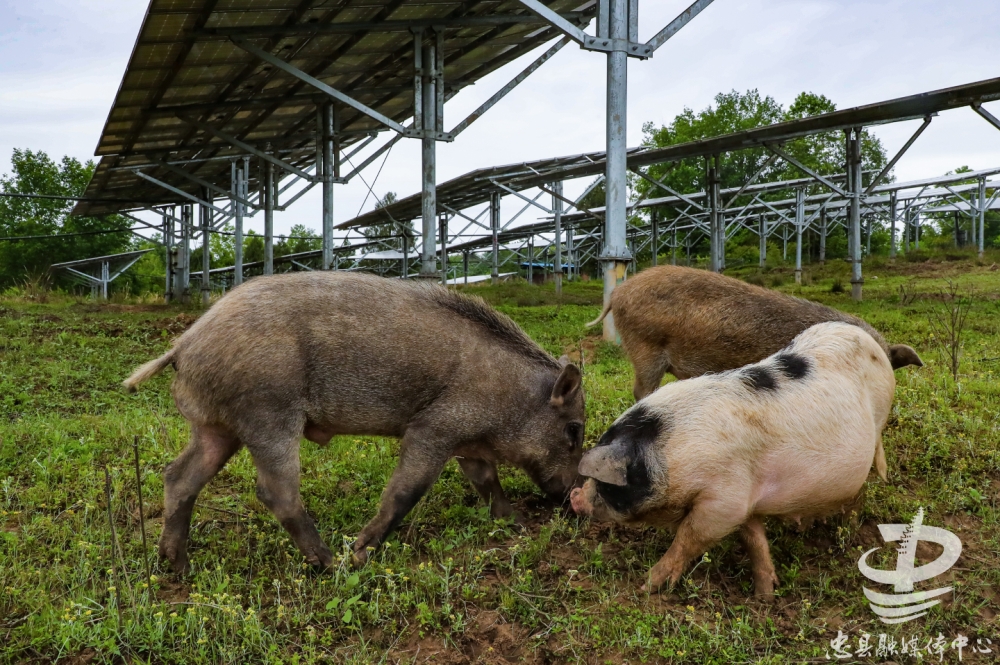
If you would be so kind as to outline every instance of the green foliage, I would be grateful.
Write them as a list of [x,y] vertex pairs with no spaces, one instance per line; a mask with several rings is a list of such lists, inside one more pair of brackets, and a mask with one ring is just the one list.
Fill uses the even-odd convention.
[[[23,282],[27,277],[46,274],[51,264],[127,251],[133,247],[132,235],[125,230],[121,233],[72,236],[68,234],[110,229],[129,229],[130,221],[117,215],[102,218],[70,217],[73,201],[0,197],[0,236],[67,235],[66,238],[17,241],[0,241],[0,289]],[[11,193],[38,194],[61,196],[82,196],[95,168],[94,162],[82,163],[67,156],[57,163],[44,152],[15,149],[11,158],[12,172],[0,177],[0,191]],[[51,276],[56,284],[68,287],[73,283],[65,272]]]
[[[599,525],[544,502],[526,475],[504,467],[500,479],[526,525],[493,519],[454,461],[366,567],[352,569],[349,544],[372,515],[398,457],[398,441],[374,436],[341,436],[325,447],[301,442],[302,499],[336,557],[333,570],[311,573],[284,530],[255,496],[255,467],[245,450],[235,456],[197,499],[191,533],[192,575],[179,579],[154,559],[162,506],[162,470],[184,447],[189,428],[172,402],[169,369],[131,396],[119,389],[122,376],[164,350],[195,318],[195,311],[173,306],[91,305],[55,297],[46,305],[0,298],[0,535],[0,662],[311,663],[409,662],[416,657],[451,663],[479,654],[485,662],[663,662],[667,663],[820,662],[838,630],[851,634],[986,636],[1000,610],[1000,527],[996,496],[1000,451],[996,414],[999,410],[1000,274],[972,261],[942,261],[939,253],[924,251],[920,263],[866,264],[865,303],[854,303],[843,290],[849,267],[841,261],[811,268],[815,284],[798,288],[785,273],[747,270],[747,277],[766,285],[783,273],[782,290],[852,312],[868,320],[892,342],[913,344],[928,366],[898,371],[895,403],[883,436],[889,465],[889,483],[871,477],[856,515],[836,516],[801,533],[776,521],[768,522],[769,543],[781,582],[773,605],[754,600],[745,550],[733,534],[690,568],[675,591],[651,595],[638,591],[647,571],[668,549],[673,536],[660,529]],[[600,312],[602,286],[573,281],[558,300],[551,285],[504,284],[469,288],[507,312],[550,353],[583,356],[589,447],[631,403],[632,368],[618,346],[601,342],[597,330],[582,326]],[[909,521],[919,505],[926,509],[926,523],[951,529],[963,540],[963,562],[953,570],[954,599],[916,622],[893,627],[880,624],[866,603],[856,562],[863,550],[883,546],[876,525]],[[927,317],[942,306],[937,293],[949,278],[975,291],[957,382],[935,349]],[[150,553],[142,551],[131,440],[138,434]],[[103,483],[106,465],[113,481],[111,511],[121,555],[115,558]],[[153,578],[145,575],[144,555],[152,554]],[[906,284],[913,296],[899,303],[899,286]]]
[[[413,246],[416,233],[412,221],[404,222],[390,221],[385,223],[372,225],[361,230],[362,234],[370,241],[381,240],[380,246],[373,247],[368,251],[377,251],[388,248],[403,251],[403,237],[391,237],[405,235],[409,240],[409,246]],[[397,195],[390,191],[375,204],[376,210],[382,209],[397,201]]]

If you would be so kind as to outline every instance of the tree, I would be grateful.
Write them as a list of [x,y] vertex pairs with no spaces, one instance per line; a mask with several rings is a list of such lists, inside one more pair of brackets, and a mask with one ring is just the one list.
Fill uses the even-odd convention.
[[[362,229],[362,233],[369,241],[380,241],[380,247],[374,247],[369,251],[378,251],[384,248],[389,248],[403,250],[403,238],[394,236],[405,235],[410,238],[410,246],[412,250],[415,233],[412,221],[406,222],[390,221],[385,223],[372,225]],[[380,200],[376,202],[375,210],[384,209],[398,200],[396,194],[390,191]]]
[[[100,217],[70,217],[74,201],[0,197],[0,236],[58,236],[39,240],[0,241],[0,287],[16,284],[31,276],[39,276],[47,272],[51,264],[127,251],[134,246],[133,237],[127,230],[130,226],[129,219],[119,215]],[[15,149],[11,159],[12,173],[0,177],[0,191],[11,193],[36,194],[73,197],[82,196],[95,168],[92,160],[82,164],[74,158],[65,157],[57,164],[45,152]],[[56,282],[67,286],[72,283],[68,275],[61,273],[53,276]],[[119,233],[72,235],[108,229],[121,229]]]
[[[687,108],[668,125],[657,127],[652,123],[643,124],[644,146],[664,147],[718,136],[834,111],[837,106],[827,97],[809,92],[800,93],[787,110],[772,97],[761,95],[757,89],[742,93],[733,91],[715,96],[715,104],[697,113]],[[845,172],[846,141],[843,132],[830,132],[786,141],[783,150],[810,168],[822,174],[841,174]],[[652,165],[649,174],[682,194],[703,191],[707,188],[706,159],[693,157],[673,164]],[[772,154],[763,148],[751,148],[722,154],[720,158],[719,178],[723,189],[740,187],[758,172]],[[866,174],[862,181],[866,183],[887,164],[885,151],[879,140],[865,131],[862,135],[862,167]],[[756,182],[776,181],[807,177],[800,169],[782,159],[763,170]],[[666,196],[666,192],[645,180],[633,180],[637,193],[650,198]],[[832,258],[846,251],[846,242],[842,247],[837,236],[828,241],[827,252]],[[756,237],[751,231],[742,231],[733,240],[736,245],[756,245]],[[788,197],[788,191],[761,195],[765,200]],[[808,186],[807,195],[827,190],[816,182]],[[666,207],[662,213],[667,219],[678,213]],[[745,194],[739,202],[748,202],[751,198]],[[698,241],[707,245],[707,237]]]

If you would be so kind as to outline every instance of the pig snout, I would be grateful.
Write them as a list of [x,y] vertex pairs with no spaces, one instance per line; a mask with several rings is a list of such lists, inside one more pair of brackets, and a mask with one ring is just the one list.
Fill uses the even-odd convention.
[[576,514],[581,515],[590,516],[593,510],[593,505],[587,496],[585,487],[577,487],[572,490],[570,497],[571,507]]

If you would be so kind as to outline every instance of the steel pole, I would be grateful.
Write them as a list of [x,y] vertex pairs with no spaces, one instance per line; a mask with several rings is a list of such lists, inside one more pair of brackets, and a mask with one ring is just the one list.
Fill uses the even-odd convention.
[[860,142],[861,128],[856,128],[847,131],[848,180],[850,199],[849,238],[851,269],[852,299],[856,301],[862,301],[863,283],[861,257],[861,231],[860,210],[861,184],[861,166]]
[[264,258],[263,275],[268,276],[273,275],[273,221],[274,207],[273,164],[266,160],[263,165],[264,171],[263,185],[264,205]]
[[446,215],[442,215],[439,220],[440,230],[440,252],[441,274],[442,285],[447,286],[448,264],[447,238],[448,230],[448,219]]
[[493,191],[490,195],[490,227],[492,239],[492,251],[491,282],[497,285],[499,277],[499,263],[498,252],[499,250],[498,237],[500,225],[500,203],[501,197],[499,191]]
[[173,282],[172,259],[172,221],[171,216],[165,209],[161,211],[165,254],[165,281],[164,302],[168,304],[171,300],[171,295]]
[[[628,10],[629,0],[609,0],[609,38],[618,46],[607,54],[606,105],[606,173],[605,177],[606,205],[603,252],[601,257],[604,264],[604,288],[603,301],[606,308],[610,304],[612,292],[625,278],[626,270],[631,257],[626,246],[627,184],[626,174],[627,164],[626,130],[627,126],[627,57],[625,47],[628,37]],[[615,328],[613,314],[608,314],[603,321],[603,339],[617,343],[618,336]]]
[[803,230],[805,215],[805,193],[803,188],[796,189],[796,207],[795,216],[796,238],[796,253],[795,284],[802,284],[802,252]]
[[897,206],[897,192],[890,192],[889,201],[890,233],[890,245],[889,252],[890,262],[895,261],[896,255],[896,228]]
[[981,259],[984,255],[985,216],[987,203],[986,194],[986,185],[985,178],[980,178],[979,182],[978,197],[978,255]]
[[555,292],[557,296],[561,296],[562,290],[562,211],[563,203],[561,199],[563,189],[563,185],[562,181],[558,181],[552,184],[552,189],[554,193],[552,197],[552,202],[554,217],[554,251],[553,268],[555,288]]
[[651,266],[656,267],[658,262],[659,240],[659,223],[658,212],[655,208],[650,211],[651,231]]
[[759,267],[763,269],[766,263],[767,243],[766,222],[765,215],[760,212],[758,222],[759,244]]
[[180,298],[182,303],[186,304],[190,302],[190,248],[193,207],[190,203],[182,207],[181,218],[181,244],[178,256],[180,264],[181,286]]
[[435,80],[433,69],[436,61],[434,44],[423,46],[422,65],[422,93],[421,98],[423,109],[422,127],[425,134],[422,140],[422,229],[423,235],[421,277],[434,278],[438,276],[435,259],[437,214],[436,195],[436,142],[432,135],[436,127],[435,113],[436,109]]
[[[322,108],[322,207],[322,270],[329,270],[333,262],[333,229],[334,195],[334,111],[332,103],[327,102]],[[316,175],[320,175],[318,164]]]
[[718,192],[718,172],[719,156],[706,157],[706,174],[709,211],[710,245],[710,270],[719,273],[722,269],[722,251],[721,246],[724,241],[724,230],[720,231],[721,219]]
[[574,243],[574,229],[571,225],[566,231],[566,249],[568,266],[567,277],[567,281],[573,281],[574,272],[579,270],[577,264],[576,266]]
[[[210,244],[210,231],[212,220],[211,210],[205,205],[200,205],[199,210],[200,224],[202,236],[202,262],[201,271],[202,275],[201,284],[201,300],[204,307],[208,307],[210,300],[210,259],[211,255]],[[201,192],[203,200],[208,201],[211,199],[211,193],[206,187]]]
[[243,283],[243,248],[244,240],[243,236],[244,228],[244,205],[239,200],[246,200],[246,190],[245,171],[242,166],[235,169],[235,181],[233,185],[235,197],[232,203],[235,215],[234,256],[234,274],[233,283],[235,287]]
[[820,214],[820,228],[819,251],[819,262],[821,266],[825,265],[826,257],[827,224],[828,222],[827,213],[825,208],[822,208]]

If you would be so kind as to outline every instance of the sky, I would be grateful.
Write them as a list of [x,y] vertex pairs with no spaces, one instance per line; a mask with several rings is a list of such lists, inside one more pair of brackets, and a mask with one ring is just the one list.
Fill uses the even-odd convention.
[[[717,0],[646,61],[629,60],[628,144],[640,144],[643,123],[666,124],[687,107],[698,111],[710,105],[718,92],[755,89],[787,106],[802,90],[823,94],[845,108],[1000,76],[1000,1],[987,0]],[[91,160],[143,18],[147,3],[137,0],[0,0],[0,173],[8,171],[13,148],[41,149],[56,159],[66,155]],[[438,183],[476,168],[604,149],[606,57],[568,45],[452,143],[438,145]],[[939,175],[963,165],[978,169],[1000,165],[1000,133],[968,108],[941,113],[898,164],[894,173],[899,181]],[[372,188],[379,197],[391,190],[401,197],[419,191],[420,141],[404,139],[393,149]],[[535,58],[531,53],[464,90],[445,107],[445,126],[449,129]],[[640,39],[647,40],[689,4],[689,0],[645,0],[640,3]],[[375,205],[366,185],[359,179],[335,188],[335,224]],[[321,202],[318,187],[274,219],[277,234],[297,223],[319,229]],[[877,127],[873,130],[892,155],[920,124],[916,121]],[[370,186],[382,161],[378,161],[363,174]],[[263,221],[259,215],[247,224],[259,231]],[[1000,117],[1000,101],[985,106]],[[569,196],[586,183],[566,187]]]

